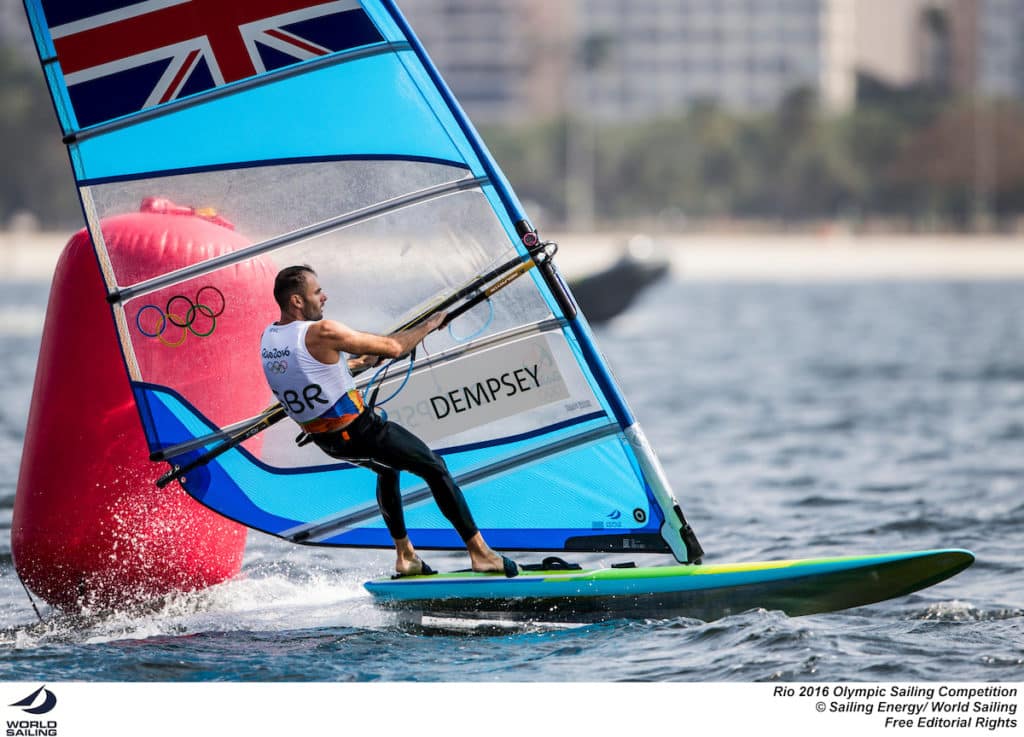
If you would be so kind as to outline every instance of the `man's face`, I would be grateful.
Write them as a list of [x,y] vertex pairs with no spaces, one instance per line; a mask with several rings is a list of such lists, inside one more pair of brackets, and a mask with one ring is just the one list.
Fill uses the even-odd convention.
[[323,319],[323,305],[327,301],[327,297],[315,276],[307,273],[305,279],[305,290],[302,296],[303,302],[302,309],[303,319],[311,321],[318,321]]

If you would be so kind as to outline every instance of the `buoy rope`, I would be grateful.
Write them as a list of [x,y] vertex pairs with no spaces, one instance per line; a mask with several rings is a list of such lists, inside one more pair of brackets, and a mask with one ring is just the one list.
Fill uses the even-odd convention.
[[24,590],[29,600],[31,605],[37,616],[41,624],[44,620],[29,590],[27,586],[18,574],[16,572],[16,575]]

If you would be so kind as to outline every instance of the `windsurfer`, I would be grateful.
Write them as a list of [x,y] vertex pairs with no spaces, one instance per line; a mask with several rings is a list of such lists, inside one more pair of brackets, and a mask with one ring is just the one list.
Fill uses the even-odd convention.
[[416,326],[387,336],[358,331],[324,317],[325,294],[313,269],[306,265],[288,267],[277,273],[273,295],[280,308],[280,319],[265,329],[260,346],[266,380],[290,417],[309,433],[314,443],[329,456],[370,466],[377,474],[377,503],[397,551],[396,573],[403,576],[433,573],[417,554],[406,529],[399,487],[399,472],[408,470],[426,481],[442,513],[451,522],[467,547],[474,572],[503,572],[510,577],[520,573],[516,563],[492,550],[482,538],[462,493],[441,458],[419,438],[401,426],[381,419],[372,409],[365,406],[351,371],[376,365],[383,357],[396,358],[407,354],[444,321],[445,312],[436,313]]

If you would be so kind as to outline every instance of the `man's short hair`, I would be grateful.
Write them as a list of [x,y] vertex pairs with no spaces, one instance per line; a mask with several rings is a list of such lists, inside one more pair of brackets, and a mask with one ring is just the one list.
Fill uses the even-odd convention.
[[276,275],[273,293],[276,302],[282,310],[287,310],[290,296],[294,294],[304,294],[306,282],[306,273],[316,275],[315,271],[309,265],[294,265],[283,269]]

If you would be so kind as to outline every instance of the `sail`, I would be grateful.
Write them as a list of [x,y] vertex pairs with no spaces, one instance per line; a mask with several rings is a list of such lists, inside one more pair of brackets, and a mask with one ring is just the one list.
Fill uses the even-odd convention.
[[[411,363],[398,362],[384,374],[367,372],[358,379],[393,421],[408,427],[441,455],[463,490],[479,527],[493,547],[508,550],[671,552],[681,562],[699,557],[699,550],[653,454],[553,263],[554,246],[542,243],[499,169],[395,4],[386,0],[89,0],[27,0],[26,7],[70,156],[141,421],[153,457],[189,471],[173,477],[199,502],[250,527],[300,543],[345,546],[391,546],[375,500],[375,474],[358,465],[330,459],[313,445],[298,446],[292,421],[263,422],[275,412],[271,391],[252,396],[247,416],[229,416],[208,397],[210,385],[231,385],[241,373],[260,369],[259,335],[277,313],[270,293],[258,310],[236,277],[240,270],[312,264],[329,298],[326,315],[362,330],[386,333],[441,308],[473,307],[427,338]],[[143,264],[107,248],[101,223],[155,196],[216,211],[251,243],[186,264],[170,260]],[[448,549],[463,545],[418,477],[402,474],[407,526],[418,547]]]

